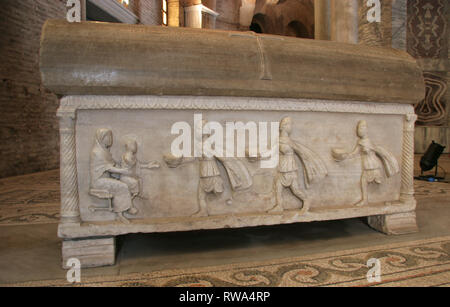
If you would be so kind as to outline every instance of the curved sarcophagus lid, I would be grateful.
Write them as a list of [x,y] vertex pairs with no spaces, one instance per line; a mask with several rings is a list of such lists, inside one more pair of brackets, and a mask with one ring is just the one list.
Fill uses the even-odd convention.
[[406,103],[414,104],[423,99],[425,91],[422,74],[414,59],[404,52],[391,49],[269,35],[258,35],[252,32],[239,32],[91,22],[73,23],[51,19],[44,26],[41,41],[40,65],[44,86],[59,95],[188,95],[300,98]]

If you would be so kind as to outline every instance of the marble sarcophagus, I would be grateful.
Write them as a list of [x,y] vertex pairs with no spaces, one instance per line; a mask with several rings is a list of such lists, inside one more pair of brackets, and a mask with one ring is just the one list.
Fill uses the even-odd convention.
[[115,260],[115,237],[127,233],[165,232],[281,224],[361,217],[368,217],[369,226],[388,234],[399,234],[417,231],[413,182],[414,105],[424,97],[424,87],[421,72],[413,59],[402,51],[242,32],[236,32],[84,22],[71,24],[63,21],[48,21],[44,26],[41,42],[40,65],[44,86],[61,96],[59,111],[61,152],[61,218],[58,234],[63,240],[63,265],[72,257],[78,258],[84,267],[113,264]]

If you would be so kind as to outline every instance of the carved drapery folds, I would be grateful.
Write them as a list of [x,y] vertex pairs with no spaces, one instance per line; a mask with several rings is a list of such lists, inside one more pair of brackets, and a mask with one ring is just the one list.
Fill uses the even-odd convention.
[[368,193],[368,185],[372,183],[379,184],[383,183],[383,177],[382,173],[385,172],[388,178],[396,175],[399,171],[399,166],[395,157],[388,151],[382,147],[372,143],[368,136],[368,128],[365,119],[358,122],[356,131],[359,139],[353,151],[351,152],[347,152],[341,149],[333,149],[332,154],[335,160],[338,162],[360,156],[362,165],[361,186],[361,200],[355,206],[365,206],[369,204]]
[[139,175],[141,169],[159,168],[159,164],[156,160],[146,164],[139,162],[136,155],[138,150],[138,143],[133,137],[129,136],[125,137],[124,142],[124,147],[125,151],[120,162],[116,162],[111,154],[110,149],[113,144],[113,134],[111,130],[106,128],[101,128],[96,130],[94,144],[90,156],[90,185],[89,194],[94,197],[101,199],[107,199],[109,202],[109,208],[90,206],[91,212],[102,211],[109,211],[115,213],[117,220],[125,224],[131,223],[123,213],[133,216],[139,213],[133,202],[135,198],[141,195],[141,179]]
[[[90,191],[93,187],[88,184],[86,189],[78,190],[75,142],[77,142],[75,127],[75,118],[76,110],[115,109],[158,109],[163,108],[180,110],[181,109],[192,109],[194,100],[197,107],[203,106],[202,102],[209,100],[205,98],[169,98],[165,97],[148,99],[140,98],[129,98],[125,104],[122,97],[110,96],[106,97],[98,96],[86,96],[84,97],[68,97],[62,100],[59,113],[61,128],[61,184],[62,196],[61,223],[73,222],[80,223],[80,206],[84,206],[81,211],[86,215],[88,221],[107,216],[96,212],[100,208],[105,207],[109,200],[111,201],[109,211],[117,214],[115,207],[120,206],[119,199],[112,197],[108,199],[94,191]],[[364,114],[390,114],[401,115],[403,119],[403,138],[401,147],[402,151],[401,168],[401,179],[395,180],[399,185],[400,191],[400,204],[414,206],[413,171],[413,155],[414,123],[416,119],[412,106],[388,104],[376,105],[366,104],[357,106],[353,103],[334,102],[326,106],[320,103],[312,101],[306,101],[302,104],[283,105],[265,102],[254,99],[249,99],[246,104],[238,103],[239,98],[220,100],[213,104],[204,105],[204,109],[227,110],[264,109],[268,111],[274,110],[276,111],[283,110],[288,113],[301,111],[312,112],[329,112],[335,109],[343,113],[354,112]],[[149,193],[149,181],[145,186],[144,191],[137,181],[144,179],[138,171],[143,168],[154,168],[159,166],[158,162],[141,163],[135,158],[139,147],[136,141],[141,138],[133,133],[132,138],[128,131],[128,134],[120,138],[119,145],[113,145],[115,155],[120,155],[122,160],[113,162],[116,168],[134,169],[128,175],[120,174],[115,180],[125,183],[123,179],[128,177],[132,179],[125,188],[132,198],[139,197],[139,192],[146,191],[146,198],[138,203],[139,212],[146,216],[149,212],[145,206],[153,207],[156,203],[150,203],[146,200],[151,199],[155,194]],[[210,195],[209,182],[211,178],[223,177],[225,185],[213,191],[223,195],[230,195],[229,202],[227,196],[217,199],[221,205],[225,201],[227,206],[240,203],[241,200],[234,201],[234,195],[240,196],[246,194],[247,190],[236,189],[232,179],[225,176],[230,173],[225,166],[226,174],[220,165],[220,175],[200,172],[202,179],[198,186],[208,195],[208,202],[216,203],[215,197]],[[303,178],[301,169],[310,166],[311,158],[323,160],[325,173],[327,168],[331,167],[335,162],[319,151],[307,139],[303,140],[311,152],[318,153],[310,155],[306,162],[301,160],[305,157],[297,157],[302,164],[298,164],[298,177],[306,186],[311,181],[307,177]],[[299,216],[303,216],[307,219],[311,212],[308,213],[308,206],[309,194],[305,190],[301,193],[293,194],[298,200],[303,201],[303,207]],[[254,169],[249,173],[246,168],[253,169],[253,162],[244,160],[235,162],[242,164],[237,168],[233,168],[232,174],[237,174],[236,170],[242,169],[242,174],[246,173],[251,183]],[[279,174],[278,169],[274,169],[272,175],[266,177],[266,185],[270,186],[276,182]],[[285,178],[280,181],[283,193],[289,193],[291,178]],[[268,215],[273,215],[277,210],[272,211],[269,203],[261,203],[259,211],[262,215],[267,211],[271,211]],[[100,126],[91,131],[89,145],[94,140],[100,130],[111,130]],[[286,204],[289,211],[295,208],[295,198],[289,196]],[[205,203],[203,192],[196,200],[196,206],[201,209],[200,203]],[[219,159],[212,159],[215,161],[206,163],[222,165],[231,161],[229,160],[223,161]],[[273,189],[270,196],[266,195],[275,205],[276,195],[276,189]],[[379,149],[377,145],[362,143],[359,147]],[[354,203],[343,202],[340,206],[347,208],[353,207]],[[106,144],[110,144],[103,137],[109,133],[100,133],[100,140]],[[91,199],[83,205],[79,205],[79,199]],[[222,207],[219,211],[216,206],[212,215],[221,214]],[[281,122],[290,122],[290,116],[285,116]],[[88,161],[89,155],[84,154],[83,161]],[[89,208],[96,205],[96,210],[84,210]],[[388,177],[385,163],[380,159]],[[320,182],[316,182],[316,188],[320,190]],[[389,202],[397,200],[393,198],[384,200]],[[131,217],[126,210],[121,212],[127,213],[126,218]],[[208,216],[208,213],[202,212],[201,216]],[[358,130],[358,135],[363,136],[363,132]],[[93,147],[89,147],[88,153],[93,151]],[[293,140],[284,143],[292,145]],[[280,196],[278,201],[282,206],[282,200]],[[243,185],[250,188],[252,183]],[[232,210],[236,210],[236,207],[228,207]],[[120,130],[117,130],[116,134],[120,135]],[[150,155],[158,155],[157,151]],[[360,127],[364,121],[359,121]],[[148,157],[148,151],[143,156]],[[393,171],[392,176],[399,171]],[[280,210],[279,215],[285,214]],[[92,180],[91,175],[87,179]],[[304,177],[308,174],[303,172]],[[90,102],[95,99],[95,103]],[[165,167],[170,165],[165,163]],[[311,190],[313,195],[315,190]]]
[[313,182],[318,182],[328,175],[328,171],[324,162],[317,154],[309,148],[291,139],[290,135],[292,131],[292,118],[286,117],[281,120],[280,125],[279,152],[279,157],[278,172],[274,179],[275,206],[269,212],[280,212],[284,211],[282,193],[283,189],[289,189],[297,198],[303,202],[300,212],[303,214],[309,210],[310,200],[306,192],[299,183],[298,174],[299,165],[297,164],[295,156],[299,158],[304,168],[303,175],[304,173],[305,189]]

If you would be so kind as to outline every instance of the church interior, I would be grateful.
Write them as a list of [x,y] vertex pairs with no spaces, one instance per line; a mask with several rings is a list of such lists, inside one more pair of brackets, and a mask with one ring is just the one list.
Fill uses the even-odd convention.
[[[398,287],[450,286],[450,73],[450,2],[445,0],[38,0],[3,0],[0,12],[0,95],[2,114],[0,120],[0,286],[80,286],[232,287],[375,286]],[[137,90],[136,103],[146,103],[141,96],[156,95],[156,100],[184,94],[195,82],[195,96],[237,96],[269,99],[329,99],[320,95],[341,87],[347,100],[361,101],[365,93],[353,99],[350,94],[360,88],[344,82],[360,82],[361,87],[370,85],[380,96],[393,97],[390,84],[401,84],[399,101],[417,90],[402,80],[385,82],[386,89],[355,69],[336,86],[330,80],[335,75],[331,65],[328,73],[321,70],[320,52],[309,52],[310,43],[334,42],[344,46],[325,56],[338,58],[352,52],[367,55],[367,60],[357,59],[360,66],[384,57],[386,79],[396,75],[394,70],[388,72],[390,63],[400,70],[398,78],[413,64],[419,68],[423,89],[420,100],[397,104],[398,109],[412,108],[417,118],[411,132],[411,176],[417,230],[390,235],[367,226],[368,211],[347,210],[348,215],[322,220],[312,218],[310,222],[264,222],[215,227],[210,225],[173,227],[174,231],[143,231],[118,224],[114,243],[112,261],[81,268],[81,280],[69,281],[67,258],[61,252],[77,257],[78,238],[65,242],[72,228],[60,228],[72,216],[60,208],[67,197],[65,148],[63,144],[66,132],[61,114],[70,111],[71,97],[85,91],[87,104],[97,95],[126,95]],[[295,82],[315,82],[307,78],[319,75],[324,83],[318,94],[302,96],[259,94],[262,79],[276,79],[281,70],[268,64],[284,65],[293,50],[306,49],[304,61],[314,61],[316,68],[296,78]],[[235,37],[254,41],[261,55],[256,61],[262,67],[261,79],[248,84],[241,80],[228,80],[229,75],[217,68],[221,56],[232,51],[211,49],[211,45],[235,48],[238,44],[215,41]],[[146,89],[143,80],[154,73],[144,64],[146,59],[120,58],[138,54],[141,48],[170,48],[171,37],[164,31],[183,31],[177,39],[182,42],[191,36],[199,41],[195,50],[207,50],[218,55],[216,62],[206,55],[160,50],[160,65],[152,64],[164,80],[154,90]],[[391,138],[403,136],[396,130],[401,124],[384,127],[380,118],[392,124],[396,115],[367,115],[369,135],[380,142],[384,138],[373,129],[392,129],[392,136],[385,136],[386,142],[394,144],[396,157],[405,157],[404,146],[397,146]],[[101,111],[115,119],[104,127],[117,131],[114,120],[121,121],[123,110],[88,110],[79,111],[77,128],[81,136],[92,123],[87,123]],[[122,67],[118,75],[109,74],[105,84],[90,88],[96,81],[83,75],[95,61]],[[178,76],[190,64],[195,74],[217,69],[217,79],[187,82],[177,89]],[[98,57],[92,62],[72,56],[69,49],[92,54],[90,49],[66,45],[94,37],[94,31],[98,38],[92,40]],[[141,172],[154,175],[158,166],[165,171],[182,173],[190,166],[165,158]],[[361,135],[359,121],[338,141],[350,149]],[[369,170],[363,178],[369,187],[369,198],[377,193],[378,174]],[[99,196],[91,191],[80,196],[80,200],[90,197],[97,203],[113,205],[117,196]],[[93,175],[78,164],[73,169],[78,175],[79,189]],[[281,174],[279,187],[288,189],[306,204],[293,187],[293,179]],[[375,259],[381,267],[381,279],[369,279],[370,259]],[[334,162],[328,151],[329,163],[338,170],[351,165],[345,154],[339,152],[342,161]],[[130,38],[129,45],[107,45],[125,35],[126,30],[142,40]],[[200,194],[207,202],[212,200],[211,190],[220,193],[217,183]],[[328,113],[323,126],[342,120],[339,113]],[[155,47],[147,42],[143,33],[162,36]],[[108,37],[100,35],[105,22],[118,32]],[[68,26],[91,25],[73,34],[61,32]],[[123,77],[136,78],[127,88],[113,82]],[[408,175],[403,169],[391,182],[400,186]],[[90,158],[77,144],[77,157],[81,162]],[[301,114],[293,116],[292,130],[301,125]],[[219,117],[227,110],[215,111],[211,109],[204,113]],[[222,160],[218,160],[222,174],[230,171]],[[139,126],[139,111],[131,110],[137,121],[128,125]],[[246,64],[239,68],[236,59],[228,65],[244,71]],[[94,240],[91,246],[81,246],[83,250],[99,248]],[[66,67],[73,65],[80,71],[79,76]],[[200,168],[200,188],[206,177]],[[81,219],[92,213],[82,208]],[[76,140],[91,147],[92,140]],[[294,163],[306,165],[301,156]],[[231,177],[225,184],[225,189],[233,184]],[[398,65],[396,56],[407,59]],[[184,45],[171,41],[174,49]],[[304,132],[309,137],[314,140],[314,132]],[[288,44],[285,51],[278,39]],[[298,43],[300,49],[287,49]],[[265,111],[253,108],[251,114]],[[191,196],[197,201],[197,188]],[[187,186],[198,183],[191,178]],[[233,202],[227,200],[224,211]],[[166,201],[166,208],[176,206]],[[299,86],[302,91],[313,87]],[[96,227],[108,222],[102,219]],[[279,58],[265,61],[276,54]],[[58,69],[67,69],[58,76]],[[180,225],[192,225],[181,220]],[[354,120],[353,110],[348,118]],[[344,122],[335,128],[346,127]],[[248,55],[234,55],[243,59]],[[226,92],[230,83],[234,88]],[[358,196],[361,189],[355,185]]]

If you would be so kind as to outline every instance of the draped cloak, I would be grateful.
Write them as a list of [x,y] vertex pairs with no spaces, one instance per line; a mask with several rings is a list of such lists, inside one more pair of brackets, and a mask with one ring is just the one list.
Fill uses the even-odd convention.
[[302,162],[305,181],[305,186],[308,188],[310,184],[314,183],[322,179],[327,176],[328,172],[325,164],[323,160],[314,152],[310,149],[298,142],[289,139],[288,145],[290,145],[294,150],[299,157],[301,162]]
[[126,211],[132,207],[131,196],[128,186],[124,183],[110,177],[109,171],[115,164],[111,154],[107,148],[101,142],[108,132],[108,129],[99,129],[97,132],[93,148],[90,157],[90,185],[91,189],[106,190],[113,196],[113,202],[114,212],[118,213]]

